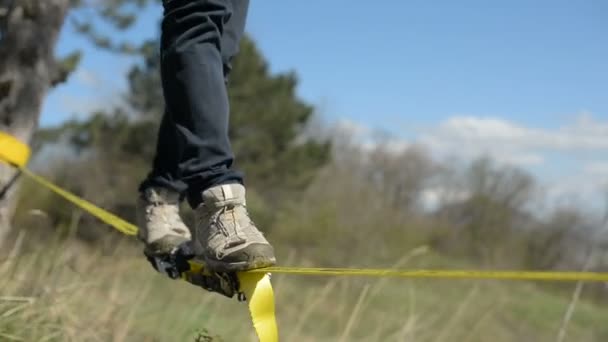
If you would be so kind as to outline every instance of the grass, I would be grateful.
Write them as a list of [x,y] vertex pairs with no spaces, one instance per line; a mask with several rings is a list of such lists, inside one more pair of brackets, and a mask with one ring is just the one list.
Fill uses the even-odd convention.
[[[45,242],[38,250],[26,251],[16,247],[7,260],[0,264],[0,340],[17,341],[256,341],[245,304],[209,293],[184,282],[166,279],[154,273],[143,258],[136,256],[129,246],[118,246],[112,255],[103,255],[69,239],[57,239]],[[555,341],[568,303],[567,297],[543,291],[531,283],[483,281],[464,281],[305,277],[274,275],[273,280],[277,298],[277,317],[282,341],[424,341],[435,342],[458,341]],[[568,328],[566,341],[608,341],[608,310],[583,300],[579,303]],[[411,268],[458,265],[423,248],[408,251],[394,266]],[[285,264],[302,264],[306,262],[293,252],[284,256]]]

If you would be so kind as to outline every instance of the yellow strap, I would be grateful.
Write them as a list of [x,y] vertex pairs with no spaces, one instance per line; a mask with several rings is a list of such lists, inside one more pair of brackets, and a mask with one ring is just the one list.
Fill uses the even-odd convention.
[[29,159],[30,155],[30,149],[28,145],[22,142],[16,138],[6,133],[0,132],[0,159],[19,167],[24,167],[27,163]]
[[383,269],[365,269],[343,268],[312,268],[290,267],[271,267],[258,270],[252,270],[247,272],[254,273],[266,273],[303,275],[326,276],[354,276],[377,277],[418,278],[466,279],[510,280],[562,281],[608,282],[608,273],[596,272],[579,272],[535,271],[513,271],[473,270],[405,270]]
[[121,232],[127,235],[136,235],[138,228],[134,225],[111,213],[57,186],[48,180],[38,175],[23,167],[18,168],[26,175],[39,184],[47,188],[77,206],[109,225]]
[[259,340],[263,342],[278,342],[278,331],[275,316],[275,307],[274,296],[269,273],[254,273],[244,272],[238,274],[241,290],[244,292],[249,304],[249,309],[254,327],[258,335]]

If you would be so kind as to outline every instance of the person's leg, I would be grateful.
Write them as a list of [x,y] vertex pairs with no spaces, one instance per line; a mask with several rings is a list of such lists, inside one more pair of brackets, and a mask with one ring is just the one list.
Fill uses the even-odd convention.
[[140,186],[140,192],[150,188],[155,187],[164,188],[183,196],[187,189],[187,184],[180,178],[178,153],[176,153],[177,146],[177,133],[170,113],[166,108],[162,119],[158,134],[156,150],[156,154],[152,166],[152,170],[146,179]]
[[[232,67],[231,63],[234,57],[238,54],[240,42],[244,34],[246,21],[249,7],[249,0],[225,0],[226,6],[228,13],[221,31],[219,50],[221,58],[222,68],[216,67],[216,71],[222,70],[222,80],[224,87],[220,86],[219,79],[214,79],[214,83],[218,88],[222,88],[222,99],[225,99],[225,109],[223,106],[221,112],[226,119],[229,120],[229,106],[227,90],[226,88]],[[190,204],[194,209],[203,201],[202,192],[216,185],[235,183],[243,185],[244,183],[242,173],[230,168],[233,160],[232,153],[228,164],[226,164],[226,169],[222,169],[222,173],[218,173],[213,177],[204,180],[206,174],[202,173],[185,181],[189,183],[187,195]],[[230,143],[228,139],[228,120],[222,128],[226,141],[223,145],[230,151]]]
[[176,245],[190,239],[190,234],[179,215],[179,204],[189,188],[192,192],[191,205],[196,206],[201,203],[203,190],[214,185],[229,182],[242,183],[241,175],[230,169],[233,158],[228,139],[228,100],[224,80],[224,65],[221,53],[221,40],[225,22],[229,21],[232,10],[229,0],[163,0],[164,11],[161,35],[161,77],[166,109],[159,129],[156,153],[151,172],[139,187],[138,211],[139,238],[146,243],[145,251],[149,256],[163,254],[174,249]]
[[[233,157],[228,136],[229,109],[224,77],[224,65],[221,51],[222,34],[226,22],[231,17],[231,6],[227,0],[173,0],[164,2],[165,10],[162,26],[161,57],[161,70],[163,89],[167,108],[166,123],[159,134],[159,146],[153,173],[144,184],[151,185],[169,186],[181,191],[188,189],[188,193],[196,194],[215,185],[227,183],[242,183],[242,175],[231,168],[233,161]],[[192,207],[197,205],[196,198],[190,198]]]
[[[195,230],[195,246],[200,247],[198,255],[202,257],[209,268],[219,272],[231,272],[270,266],[276,263],[273,248],[257,228],[247,212],[246,203],[246,191],[241,178],[237,181],[230,179],[217,182],[206,188],[201,189],[191,185],[188,190],[188,196],[191,203],[202,203],[195,210],[197,224]],[[224,25],[220,41],[220,50],[223,67],[224,82],[228,83],[228,77],[231,70],[231,61],[238,53],[240,41],[244,33],[245,25],[249,4],[249,0],[226,0],[231,12]]]
[[166,141],[159,140],[159,149],[153,174],[144,185],[159,185],[180,191],[184,183],[187,188],[186,195],[197,216],[196,236],[194,240],[198,253],[212,270],[219,272],[229,272],[269,266],[275,263],[273,248],[255,226],[248,215],[245,200],[245,190],[241,174],[231,169],[233,157],[228,136],[229,107],[225,79],[230,69],[230,61],[237,51],[239,42],[244,30],[248,1],[236,0],[166,0],[162,29],[161,73],[167,110],[165,125],[161,130],[159,138],[166,137]]
[[179,206],[187,185],[176,176],[177,161],[172,150],[174,148],[175,132],[172,126],[170,114],[166,111],[162,118],[157,145],[157,153],[153,165],[153,170],[148,177],[140,186],[137,206],[138,238],[145,243],[144,253],[152,260],[156,256],[165,255],[174,251],[177,246],[192,239],[190,229],[184,224],[179,213]]

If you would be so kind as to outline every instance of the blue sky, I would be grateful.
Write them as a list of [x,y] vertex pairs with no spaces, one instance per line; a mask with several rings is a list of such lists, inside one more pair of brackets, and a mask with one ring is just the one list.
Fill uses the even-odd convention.
[[[557,0],[513,1],[414,1],[386,0],[374,2],[345,0],[307,1],[264,0],[252,1],[247,29],[269,61],[273,71],[295,70],[300,78],[299,94],[315,105],[326,120],[345,123],[364,138],[370,132],[378,129],[390,132],[400,141],[426,143],[440,157],[458,153],[467,158],[480,153],[490,153],[506,161],[528,168],[554,188],[563,187],[562,192],[591,192],[608,179],[608,32],[608,2],[600,0],[572,1]],[[124,74],[133,60],[97,51],[67,25],[61,37],[57,53],[63,54],[76,49],[84,49],[85,57],[81,67],[70,81],[50,94],[43,111],[42,125],[54,125],[72,116],[83,116],[92,109],[118,102],[121,89],[125,87]],[[120,37],[136,40],[156,35],[161,8],[151,7],[143,11],[135,28]]]

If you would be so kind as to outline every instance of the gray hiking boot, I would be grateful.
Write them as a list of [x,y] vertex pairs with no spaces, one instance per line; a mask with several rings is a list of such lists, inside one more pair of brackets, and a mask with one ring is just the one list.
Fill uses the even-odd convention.
[[247,212],[245,196],[246,192],[244,187],[239,184],[228,184],[213,187],[203,192],[203,203],[195,210],[196,220],[195,240],[200,245],[205,264],[214,272],[233,272],[273,266],[276,262],[273,248],[251,220]]
[[179,214],[179,194],[167,189],[159,188],[149,188],[140,194],[137,206],[137,217],[139,229],[138,234],[138,238],[145,243],[144,253],[150,257],[172,253],[180,244],[191,240],[191,234],[189,230],[182,220]]

